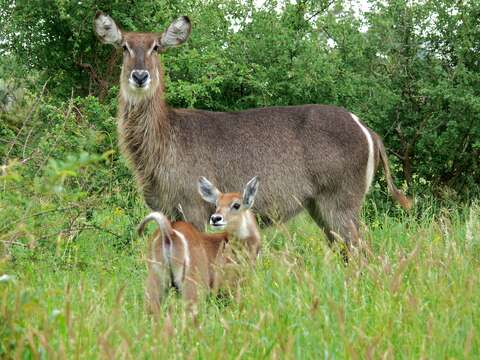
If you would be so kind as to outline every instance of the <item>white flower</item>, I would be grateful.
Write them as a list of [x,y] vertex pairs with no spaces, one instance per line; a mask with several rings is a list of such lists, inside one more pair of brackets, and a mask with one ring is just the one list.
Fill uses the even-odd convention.
[[4,274],[0,276],[0,282],[9,282],[14,280],[14,277],[12,275]]
[[58,309],[54,309],[51,314],[52,317],[55,318],[62,313],[62,311]]

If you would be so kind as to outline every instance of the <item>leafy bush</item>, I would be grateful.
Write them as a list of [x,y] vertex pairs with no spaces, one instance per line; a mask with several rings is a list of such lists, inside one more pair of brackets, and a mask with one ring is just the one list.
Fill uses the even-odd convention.
[[39,245],[54,250],[60,240],[76,238],[81,232],[88,231],[94,238],[98,232],[106,232],[121,246],[129,241],[133,226],[117,228],[114,218],[135,216],[129,209],[140,207],[131,175],[116,150],[116,138],[114,110],[116,105],[100,104],[95,96],[60,101],[43,98],[29,104],[32,116],[31,121],[13,133],[8,131],[14,124],[2,123],[0,129],[8,142],[0,144],[0,152],[7,155],[0,178],[2,190],[0,197],[0,240],[7,243],[13,242],[32,247]]

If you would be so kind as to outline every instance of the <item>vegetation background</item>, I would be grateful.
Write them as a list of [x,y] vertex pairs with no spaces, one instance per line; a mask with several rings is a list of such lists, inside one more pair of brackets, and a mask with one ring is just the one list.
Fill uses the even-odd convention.
[[[480,351],[479,295],[480,213],[476,200],[480,189],[480,1],[434,0],[408,1],[403,0],[367,1],[368,10],[359,12],[355,2],[344,0],[251,1],[189,0],[92,1],[50,0],[0,0],[0,358],[106,357],[253,358],[263,357],[334,358],[476,358]],[[185,317],[182,306],[173,296],[165,305],[165,315],[156,323],[143,312],[144,242],[133,231],[147,209],[136,190],[132,175],[118,151],[115,120],[121,53],[96,41],[91,20],[98,9],[108,13],[127,30],[160,31],[178,15],[189,15],[194,25],[188,44],[162,55],[169,103],[173,106],[226,111],[264,106],[315,103],[334,104],[349,108],[384,138],[397,180],[417,200],[415,209],[406,215],[389,200],[381,177],[368,197],[364,211],[364,234],[371,250],[368,261],[359,259],[346,267],[326,245],[322,235],[305,215],[264,231],[264,250],[256,272],[245,274],[244,286],[228,300],[211,299],[193,320]]]

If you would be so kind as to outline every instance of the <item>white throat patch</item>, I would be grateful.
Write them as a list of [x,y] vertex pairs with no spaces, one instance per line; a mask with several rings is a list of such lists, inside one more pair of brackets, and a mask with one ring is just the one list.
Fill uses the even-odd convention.
[[255,225],[252,221],[252,216],[253,216],[248,210],[242,214],[240,225],[236,230],[234,234],[239,240],[242,240],[255,235],[256,230],[256,226]]

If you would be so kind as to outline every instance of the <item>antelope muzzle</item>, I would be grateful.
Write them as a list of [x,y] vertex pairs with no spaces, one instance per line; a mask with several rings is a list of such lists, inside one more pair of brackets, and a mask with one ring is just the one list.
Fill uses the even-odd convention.
[[151,81],[151,77],[148,71],[146,70],[133,70],[130,76],[129,81],[132,86],[136,88],[147,88]]

